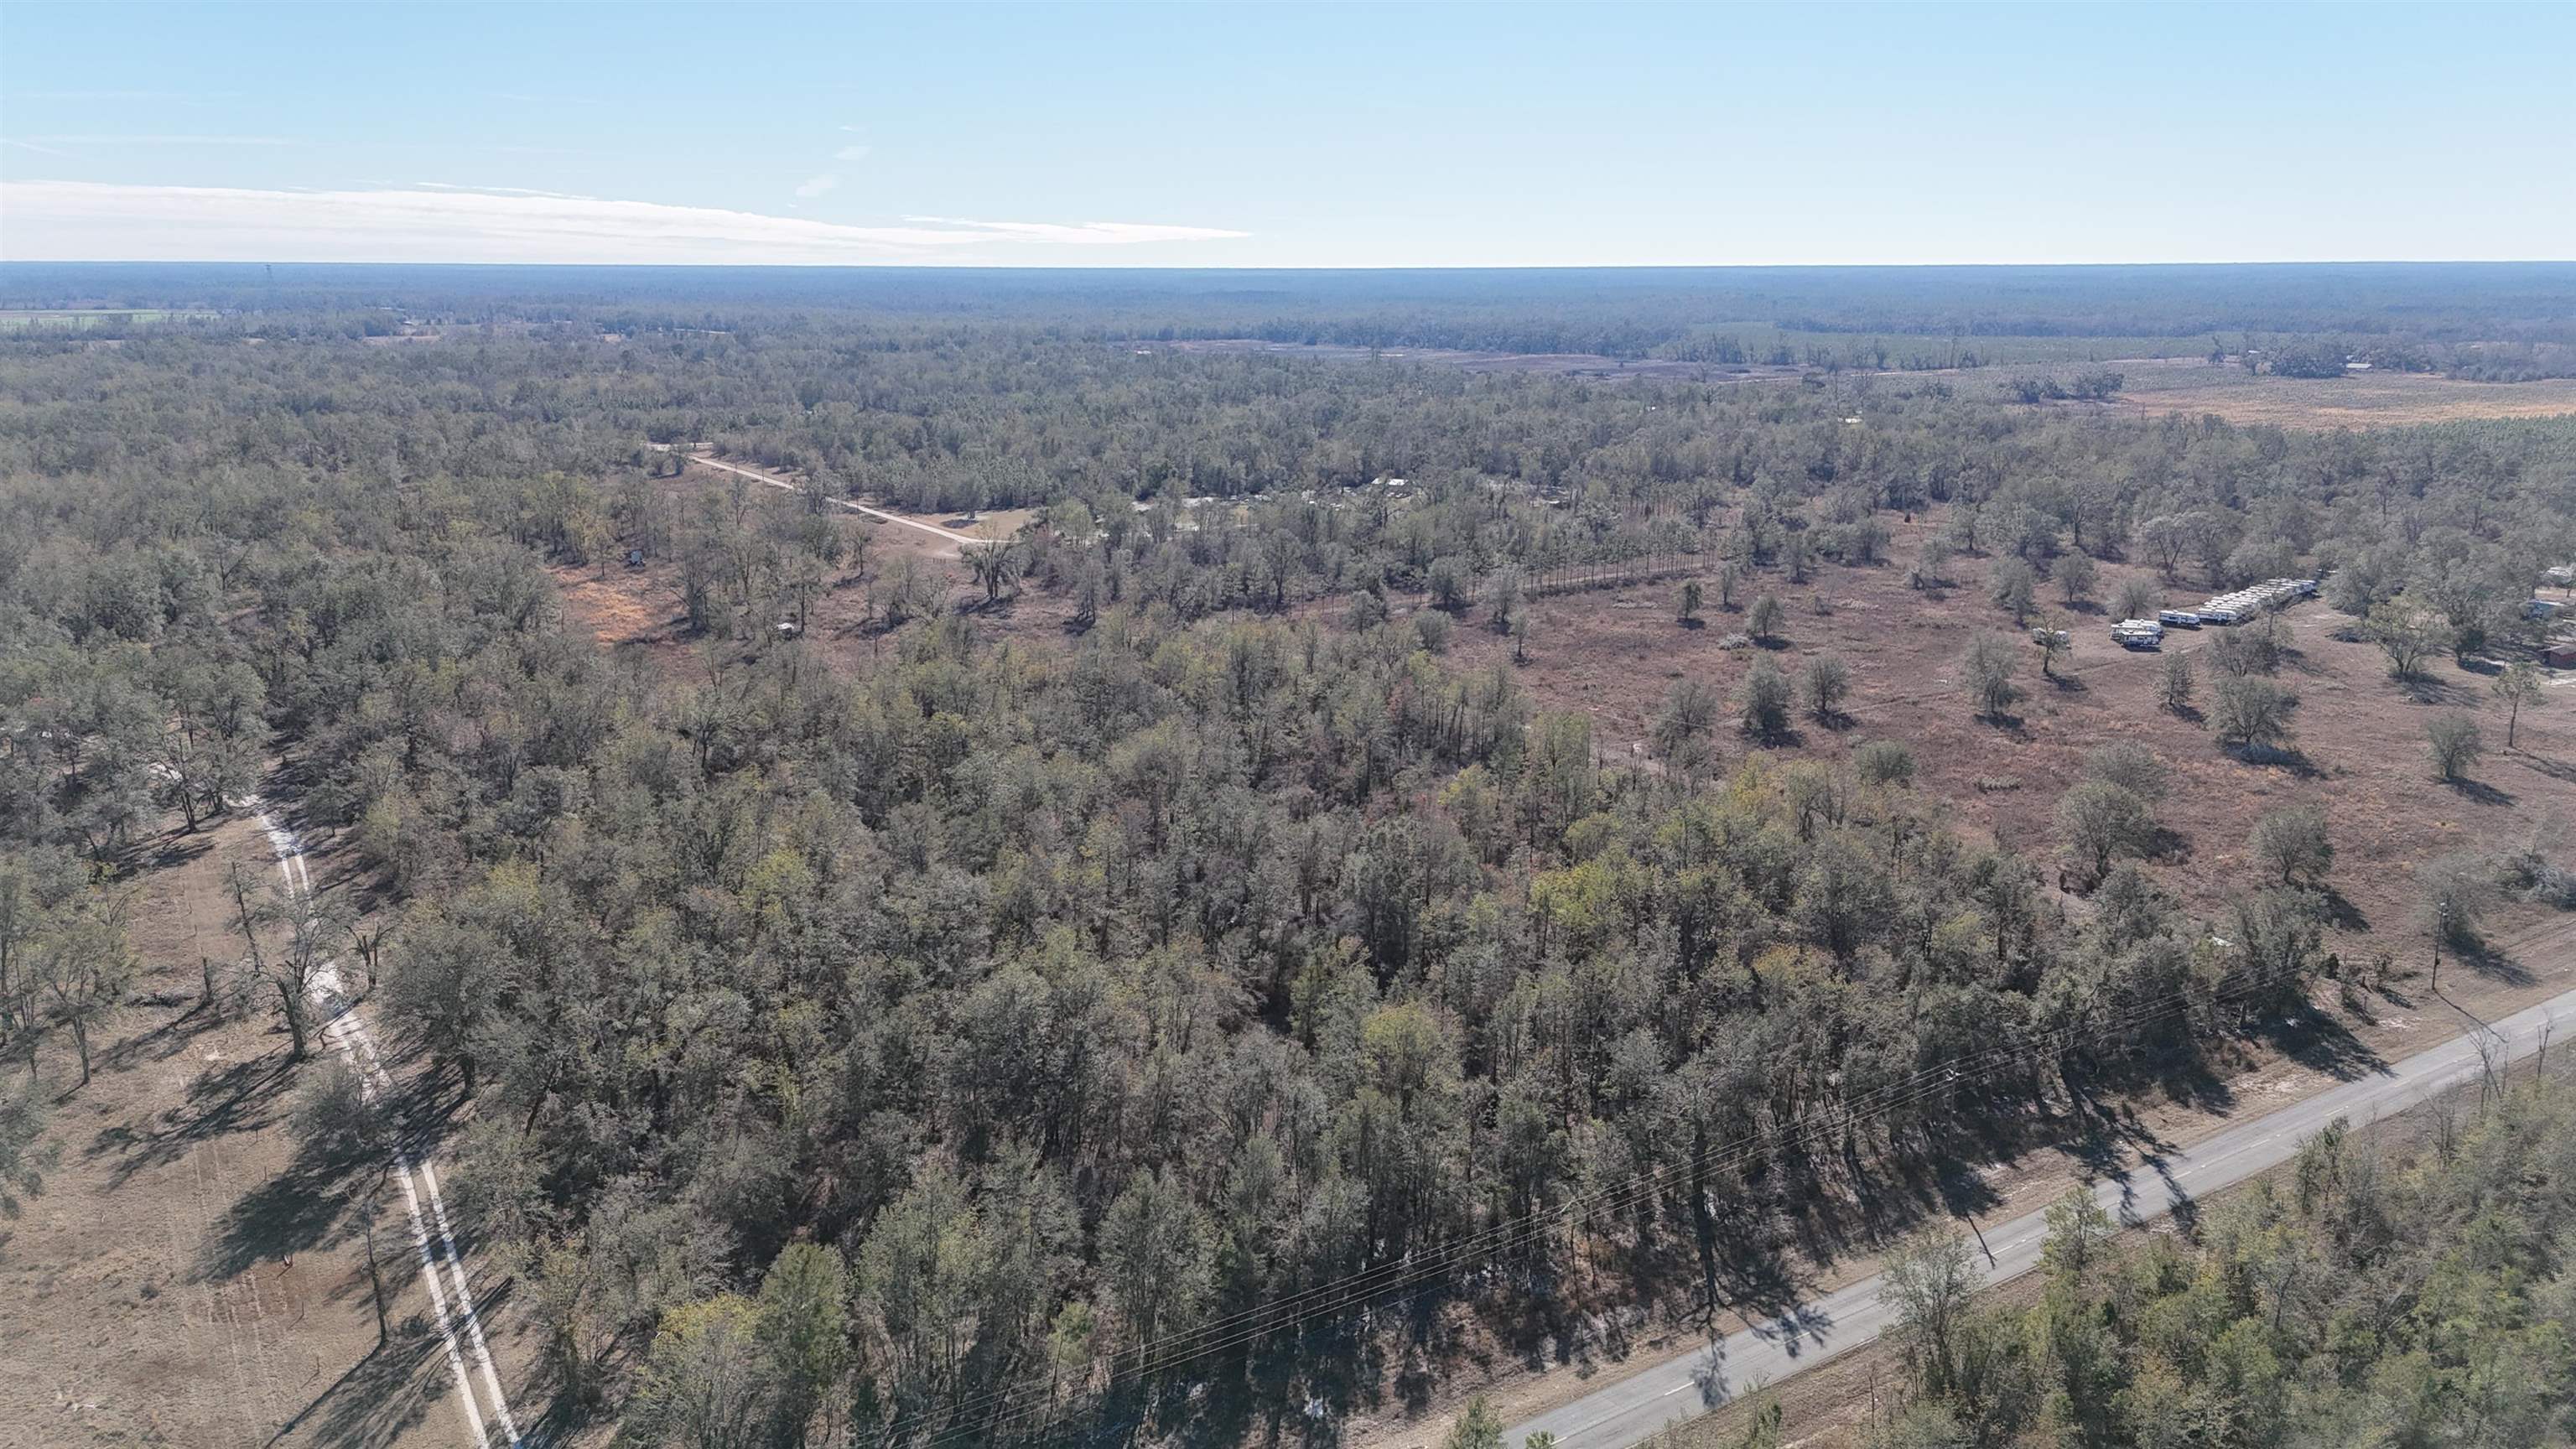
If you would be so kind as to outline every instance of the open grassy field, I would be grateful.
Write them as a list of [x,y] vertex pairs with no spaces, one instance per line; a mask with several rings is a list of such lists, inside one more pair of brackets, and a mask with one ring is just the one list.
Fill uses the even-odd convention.
[[106,325],[129,325],[176,321],[213,320],[222,314],[210,311],[188,311],[157,309],[0,309],[0,328],[58,327],[80,329]]
[[2482,419],[2523,418],[2576,414],[2576,378],[2510,383],[2471,382],[2428,374],[2371,372],[2330,379],[2303,379],[2250,374],[2239,367],[2211,365],[2204,359],[2128,359],[2114,364],[2126,383],[2114,406],[2150,413],[2165,412],[2218,416],[2229,422],[2316,430],[2381,428]]

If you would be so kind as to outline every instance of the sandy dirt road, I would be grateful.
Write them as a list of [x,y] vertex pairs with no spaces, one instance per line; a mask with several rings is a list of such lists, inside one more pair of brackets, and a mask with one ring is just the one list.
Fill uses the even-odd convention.
[[[499,1444],[517,1449],[523,1442],[496,1371],[433,1164],[398,1144],[394,1152],[394,1173],[407,1208],[411,1238],[456,1389],[466,1442],[480,1449]],[[343,992],[335,965],[317,972],[310,994],[324,1018],[324,1035],[360,1079],[370,1102],[389,1094],[395,1087],[376,1039],[357,1007]],[[314,893],[300,838],[278,818],[276,807],[261,799],[243,802],[270,841],[287,891],[300,899]]]
[[[993,542],[848,500],[836,498],[829,500],[841,509],[920,531],[959,546],[982,545]],[[703,454],[689,454],[689,460],[694,464],[738,475],[781,490],[797,491],[800,485],[790,480],[749,467],[719,460]]]

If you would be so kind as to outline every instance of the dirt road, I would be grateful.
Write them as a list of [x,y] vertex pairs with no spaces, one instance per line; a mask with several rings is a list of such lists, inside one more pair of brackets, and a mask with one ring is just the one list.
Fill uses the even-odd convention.
[[[477,1449],[489,1449],[496,1441],[517,1449],[523,1442],[497,1375],[433,1165],[425,1156],[416,1160],[399,1144],[394,1151],[394,1169],[407,1207],[412,1240],[457,1392],[469,1442]],[[368,1101],[378,1101],[394,1087],[376,1040],[355,1003],[343,994],[336,966],[326,966],[315,976],[310,995],[325,1018],[324,1036],[359,1076]],[[245,804],[271,843],[288,893],[308,898],[314,891],[299,837],[279,820],[269,803],[255,799]],[[478,1402],[475,1380],[479,1377],[482,1389]]]
[[[957,532],[852,501],[837,498],[829,500],[839,508],[920,531],[961,546],[987,544],[993,541]],[[689,454],[689,460],[695,464],[735,474],[782,490],[797,491],[801,486],[790,480],[749,467],[719,460],[702,454]]]

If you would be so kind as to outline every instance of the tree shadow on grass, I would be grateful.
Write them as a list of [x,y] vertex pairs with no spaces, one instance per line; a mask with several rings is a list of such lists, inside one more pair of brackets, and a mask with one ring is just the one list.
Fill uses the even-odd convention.
[[2323,907],[2326,923],[2339,930],[2356,933],[2366,932],[2371,928],[2366,914],[2337,888],[2329,884],[2320,886],[2316,898]]
[[2203,1113],[2221,1115],[2235,1110],[2237,1096],[2228,1078],[2215,1069],[2204,1052],[2186,1050],[2156,1054],[2137,1068],[2134,1076],[2122,1072],[2105,1079],[2143,1086],[2152,1084],[2167,1100]]
[[[354,1195],[389,1171],[389,1145],[344,1144],[300,1142],[292,1159],[278,1174],[243,1194],[219,1219],[200,1254],[200,1276],[207,1281],[222,1281],[269,1259],[284,1261],[297,1253],[338,1244],[361,1234],[361,1224],[349,1211]],[[422,1075],[400,1086],[387,1104],[403,1150],[417,1161],[427,1156],[440,1136],[452,1106],[435,1082]]]
[[2463,706],[2472,702],[2473,696],[2467,688],[2428,676],[2420,676],[2416,678],[2396,681],[2409,701],[2417,704]]
[[2485,782],[2466,778],[2459,778],[2448,782],[2450,789],[2459,796],[2485,805],[2510,806],[2515,802],[2515,796]]
[[296,1254],[335,1244],[353,1231],[343,1218],[344,1198],[353,1166],[341,1155],[323,1153],[309,1147],[300,1149],[287,1169],[240,1196],[219,1220],[200,1253],[199,1280],[220,1283],[269,1260],[285,1262]]
[[2193,837],[2159,821],[2153,827],[2144,848],[2146,859],[2162,862],[2178,862],[2188,859],[2193,845]]
[[456,1392],[453,1376],[446,1363],[441,1336],[427,1316],[415,1314],[395,1324],[385,1344],[363,1357],[284,1424],[272,1444],[309,1426],[316,1441],[349,1449],[368,1449],[394,1443],[427,1418],[440,1401]]
[[160,1114],[151,1130],[138,1133],[119,1125],[100,1132],[86,1152],[91,1159],[122,1153],[110,1176],[110,1190],[119,1188],[141,1171],[176,1161],[200,1142],[264,1128],[277,1120],[280,1100],[291,1080],[290,1063],[282,1051],[239,1062],[210,1067],[193,1078],[182,1104]]
[[2465,966],[2477,974],[2514,986],[2530,985],[2535,979],[2531,971],[2493,944],[2481,937],[2460,938],[2455,934],[2454,939],[2445,943],[2453,963]]
[[203,857],[213,850],[214,842],[210,831],[202,829],[194,834],[179,832],[163,837],[145,860],[145,864],[156,870],[185,864]]
[[2301,780],[2324,779],[2325,773],[2303,751],[2293,746],[2245,743],[2222,747],[2225,753],[2242,763],[2259,766],[2281,768]]
[[2562,762],[2524,753],[2516,749],[2512,754],[2517,762],[2549,778],[2568,783],[2576,783],[2576,763]]
[[2389,1067],[2384,1058],[2332,1015],[2312,1009],[2300,1009],[2294,1016],[2266,1017],[2255,1025],[2251,1034],[2302,1065],[2345,1082],[2388,1073]]
[[221,1018],[201,1005],[192,1005],[189,1010],[164,1020],[160,1025],[117,1042],[99,1056],[100,1069],[122,1069],[147,1056],[152,1062],[165,1061],[186,1050],[191,1041],[222,1024]]
[[[1940,1216],[1949,1220],[1973,1222],[1978,1214],[1989,1212],[2003,1201],[1987,1178],[1974,1169],[1972,1161],[1966,1158],[1946,1156],[1933,1165],[1927,1176],[1931,1197],[1921,1205],[1926,1209],[1937,1209]],[[1983,1158],[1978,1160],[2008,1160],[2003,1157]]]

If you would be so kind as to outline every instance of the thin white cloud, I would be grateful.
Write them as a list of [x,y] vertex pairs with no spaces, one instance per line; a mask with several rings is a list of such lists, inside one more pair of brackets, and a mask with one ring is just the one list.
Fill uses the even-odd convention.
[[1241,237],[1247,233],[1135,223],[1089,222],[1078,224],[1004,222],[912,215],[903,217],[904,222],[944,227],[973,228],[1012,239],[1083,245],[1124,244],[1140,242]]
[[835,159],[845,162],[857,162],[865,159],[872,153],[873,147],[866,144],[853,144],[841,148],[835,152]]
[[749,264],[978,263],[1002,257],[1028,262],[1064,248],[1212,242],[1248,234],[1223,228],[1120,222],[1043,223],[914,218],[899,226],[860,226],[707,207],[431,187],[323,192],[45,181],[0,181],[0,255],[20,260],[299,261]]
[[533,197],[567,200],[592,200],[597,199],[579,194],[537,189],[490,186],[469,186],[433,181],[416,181],[409,184],[415,188],[435,191],[508,196]]
[[70,157],[74,153],[16,138],[0,138],[0,144],[21,149],[39,154],[58,157]]
[[176,134],[75,134],[37,136],[35,140],[66,146],[101,146],[124,145],[169,146],[219,145],[227,146],[288,147],[311,145],[309,141],[296,138],[252,135]]
[[167,90],[131,89],[74,89],[70,90],[31,90],[18,93],[20,99],[68,102],[128,102],[143,101],[200,104],[241,98],[243,93],[236,91],[191,92]]
[[811,177],[794,189],[794,194],[801,199],[813,199],[826,194],[839,186],[839,176],[830,174],[819,174]]
[[558,93],[533,93],[510,91],[485,92],[488,98],[521,104],[529,104],[553,107],[567,105],[585,108],[604,108],[614,103],[605,97]]

